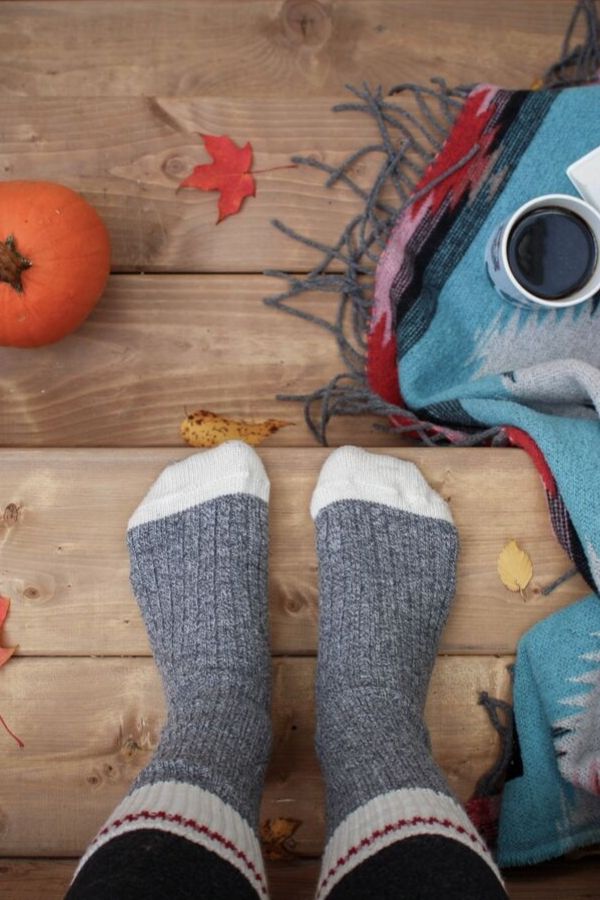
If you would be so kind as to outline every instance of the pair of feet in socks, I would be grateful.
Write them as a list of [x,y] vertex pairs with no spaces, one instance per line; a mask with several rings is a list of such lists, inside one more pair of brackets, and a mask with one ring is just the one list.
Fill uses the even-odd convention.
[[[454,799],[431,754],[422,712],[439,640],[454,593],[458,539],[449,509],[412,463],[346,446],[332,453],[323,467],[311,501],[319,563],[320,623],[316,694],[317,748],[326,786],[328,845],[319,890],[324,897],[364,855],[405,837],[427,834],[454,838],[491,864],[481,840]],[[171,466],[162,473],[130,520],[128,533],[132,583],[166,692],[168,715],[156,753],[99,837],[101,843],[140,822],[160,821],[187,837],[183,823],[202,836],[205,846],[229,858],[214,834],[229,834],[235,866],[245,859],[261,882],[257,839],[259,808],[271,743],[267,578],[269,480],[258,455],[245,444],[230,442]]]

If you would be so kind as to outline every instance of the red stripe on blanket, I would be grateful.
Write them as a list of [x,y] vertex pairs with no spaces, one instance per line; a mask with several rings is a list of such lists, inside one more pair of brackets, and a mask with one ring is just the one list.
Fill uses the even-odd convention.
[[541,477],[545,488],[551,498],[555,498],[557,494],[557,486],[552,472],[542,452],[537,444],[531,436],[519,428],[512,426],[505,426],[504,430],[510,443],[523,449],[529,454]]

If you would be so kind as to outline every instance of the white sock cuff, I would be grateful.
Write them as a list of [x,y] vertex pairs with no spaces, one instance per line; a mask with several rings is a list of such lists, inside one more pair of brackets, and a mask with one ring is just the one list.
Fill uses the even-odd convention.
[[345,446],[334,451],[328,458],[322,468],[311,502],[311,514],[314,520],[322,509],[332,503],[343,500],[357,500],[377,503],[425,517],[434,518],[454,523],[447,503],[429,485],[419,470],[413,463],[384,454],[371,453],[357,447]]
[[351,813],[336,829],[325,848],[317,892],[315,900],[324,900],[336,884],[347,874],[367,859],[386,847],[404,839],[418,835],[440,835],[460,842],[479,855],[490,867],[501,884],[502,879],[487,847],[464,810],[453,798],[430,789],[418,788],[407,788],[378,796]]
[[155,829],[177,835],[213,852],[240,871],[250,882],[260,896],[268,897],[267,882],[258,838],[246,820],[232,807],[215,795],[196,786],[178,782],[159,782],[140,787],[124,798],[87,849],[78,866],[74,878],[92,855],[102,846],[116,837],[141,829]]
[[259,456],[251,447],[241,441],[229,441],[213,449],[199,452],[165,468],[129,520],[128,529],[186,510],[201,503],[229,494],[250,494],[268,502],[269,496],[269,480]]

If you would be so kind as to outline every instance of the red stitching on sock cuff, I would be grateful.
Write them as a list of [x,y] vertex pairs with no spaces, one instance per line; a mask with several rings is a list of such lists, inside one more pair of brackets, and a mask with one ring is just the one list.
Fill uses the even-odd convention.
[[267,896],[266,886],[262,876],[248,856],[231,841],[219,832],[211,830],[207,825],[200,824],[196,820],[182,817],[182,815],[163,811],[153,811],[143,810],[135,814],[131,813],[114,821],[102,829],[89,846],[93,847],[101,837],[125,824],[141,820],[158,820],[175,823],[205,836],[210,840],[214,841],[233,853],[248,869],[254,878],[258,882],[261,893]]
[[317,896],[320,896],[333,876],[354,856],[362,849],[371,845],[378,839],[392,833],[414,825],[422,824],[429,825],[437,825],[467,837],[487,855],[489,855],[488,849],[479,836],[460,825],[448,819],[441,820],[434,816],[429,817],[415,816],[411,819],[401,819],[394,823],[390,823],[383,827],[372,832],[370,836],[364,838],[358,843],[349,848],[345,856],[339,858],[328,872],[318,888]]

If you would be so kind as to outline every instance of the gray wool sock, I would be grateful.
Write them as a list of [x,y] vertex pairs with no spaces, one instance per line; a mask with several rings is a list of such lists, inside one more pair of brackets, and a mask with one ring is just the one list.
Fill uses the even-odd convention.
[[132,789],[159,782],[182,782],[205,789],[233,807],[255,829],[270,745],[270,663],[267,620],[268,480],[258,456],[244,444],[232,442],[210,451],[194,455],[164,471],[130,521],[128,535],[131,564],[131,580],[163,681],[168,707],[168,717],[152,762],[139,775]]
[[377,797],[406,788],[424,788],[447,795],[451,793],[445,778],[432,758],[423,709],[440,636],[454,593],[458,540],[449,509],[412,463],[346,446],[334,452],[324,465],[310,508],[315,521],[320,580],[320,634],[317,680],[317,748],[326,784],[328,835],[352,812]]
[[[164,470],[131,518],[128,529],[132,585],[146,627],[167,700],[167,718],[154,756],[92,841],[80,861],[75,877],[102,846],[140,830],[139,846],[146,846],[145,832],[149,829],[172,834],[217,856],[238,870],[262,899],[269,897],[258,833],[259,806],[271,744],[270,701],[270,661],[267,612],[268,478],[258,455],[245,444],[230,441],[212,450],[196,453]],[[187,850],[179,851],[182,858],[190,858]]]

